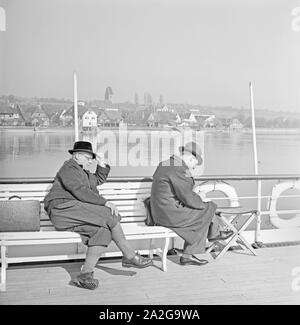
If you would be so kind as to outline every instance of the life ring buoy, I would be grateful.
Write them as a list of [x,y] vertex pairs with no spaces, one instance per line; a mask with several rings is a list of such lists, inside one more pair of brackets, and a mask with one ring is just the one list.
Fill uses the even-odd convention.
[[194,190],[198,195],[200,191],[206,194],[209,192],[214,191],[219,191],[223,193],[227,196],[230,201],[230,207],[237,207],[240,205],[237,193],[234,187],[224,182],[218,182],[214,183],[206,183],[196,186]]
[[272,188],[270,205],[269,209],[270,215],[270,220],[273,225],[278,228],[287,228],[300,227],[300,214],[295,216],[294,218],[288,219],[284,219],[280,218],[276,211],[277,200],[283,192],[289,189],[295,189],[293,188],[300,190],[300,181],[297,181],[293,182],[286,182],[277,184]]

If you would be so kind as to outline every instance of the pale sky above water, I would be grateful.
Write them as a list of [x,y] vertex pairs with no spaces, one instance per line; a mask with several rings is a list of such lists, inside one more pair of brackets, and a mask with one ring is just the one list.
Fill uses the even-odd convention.
[[253,81],[256,107],[278,110],[300,111],[300,32],[293,29],[292,24],[300,26],[300,12],[293,17],[292,10],[300,6],[300,0],[201,0],[29,0],[0,0],[0,5],[6,11],[6,31],[0,32],[0,95],[13,94],[28,97],[40,97],[73,98],[73,71],[77,70],[79,99],[103,99],[106,86],[111,86],[114,92],[113,102],[132,101],[136,91],[142,103],[144,93],[149,91],[156,102],[162,93],[166,102],[222,106],[249,107],[248,82]]

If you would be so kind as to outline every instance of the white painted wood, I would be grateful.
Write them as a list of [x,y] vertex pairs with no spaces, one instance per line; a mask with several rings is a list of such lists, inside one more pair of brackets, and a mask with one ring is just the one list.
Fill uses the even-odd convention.
[[9,199],[12,195],[16,195],[22,197],[22,200],[37,200],[41,202],[45,201],[44,200],[45,195],[47,194],[47,192],[44,193],[46,194],[44,195],[38,196],[32,195],[32,192],[31,194],[23,192],[11,193],[11,191],[8,195],[0,197],[0,201],[5,201]]
[[113,201],[113,202],[117,207],[119,211],[143,211],[141,212],[145,213],[145,207],[143,202],[137,201],[131,205],[126,205],[115,203],[117,201]]
[[[150,248],[142,252],[152,255],[157,252],[161,256],[162,268],[163,272],[167,270],[166,257],[169,244],[169,238],[178,237],[173,231],[163,227],[147,227],[144,222],[146,215],[143,200],[150,195],[152,182],[128,182],[112,183],[104,183],[99,188],[99,193],[109,200],[113,201],[117,206],[120,214],[122,218],[121,223],[125,236],[127,240],[145,240],[164,239],[164,247]],[[18,195],[24,200],[35,199],[41,201],[41,211],[40,222],[41,230],[37,232],[30,232],[0,233],[1,247],[1,252],[8,246],[41,245],[45,245],[75,243],[81,243],[80,235],[76,233],[70,232],[55,231],[49,217],[44,210],[43,201],[45,196],[53,184],[30,184],[0,185],[0,200],[5,200],[14,195]],[[57,260],[85,258],[85,254],[79,249],[79,254],[65,254],[45,256],[8,257],[6,261],[10,263],[20,263],[30,261],[38,261]],[[102,256],[118,256],[122,253],[118,252],[106,252]],[[6,268],[2,268],[3,275],[2,279],[5,279],[6,273]],[[4,291],[6,287],[1,285]]]
[[101,192],[102,189],[133,189],[146,188],[151,189],[152,184],[151,180],[150,182],[134,182],[131,181],[127,182],[119,182],[121,183],[115,182],[108,182],[98,186],[98,188]]
[[137,189],[109,189],[105,190],[103,189],[99,190],[100,195],[102,195],[102,196],[114,194],[114,195],[131,194],[137,194],[148,193],[150,192],[149,189],[145,188],[141,188]]
[[19,263],[34,262],[51,261],[79,259],[85,259],[86,255],[86,254],[64,254],[60,255],[55,255],[41,256],[21,257],[12,257],[8,258],[8,263]]
[[137,200],[131,199],[133,200],[127,199],[125,200],[114,200],[114,202],[112,202],[118,206],[118,207],[121,206],[129,206],[127,205],[131,206],[138,205],[145,207],[144,206],[143,200]]
[[81,238],[79,237],[77,238],[70,238],[50,239],[46,239],[26,240],[13,240],[5,241],[4,239],[3,243],[7,246],[11,246],[38,245],[42,245],[61,244],[74,243],[81,242]]
[[1,245],[1,276],[0,287],[0,291],[5,291],[6,289],[6,276],[7,260],[6,256],[7,252],[7,249],[5,245],[2,245],[2,243],[0,243]]
[[118,200],[138,200],[142,201],[151,195],[149,194],[151,193],[144,193],[140,194],[120,194],[116,196],[117,195],[104,195],[102,196],[108,200],[113,200],[111,201]]
[[0,232],[0,240],[20,240],[41,239],[51,239],[72,238],[78,238],[79,236],[77,233],[65,231],[58,231],[52,232],[54,231],[44,232],[37,231],[35,232]]
[[141,216],[145,214],[143,212],[135,211],[128,211],[122,212],[124,211],[119,211],[120,216],[122,217],[137,216]]
[[[136,223],[143,222],[144,224],[144,220],[146,219],[146,216],[122,216],[122,218],[120,222],[122,225],[123,223],[136,222]],[[49,224],[47,220],[42,220],[41,223],[41,229],[39,230],[43,231],[47,228],[49,228],[55,230],[51,222],[49,220]]]
[[[0,192],[4,192],[2,193],[9,192],[48,192],[52,186],[53,183],[44,183],[42,184],[0,184]],[[152,183],[153,182],[133,182],[129,181],[131,182],[120,182],[122,183],[114,182],[108,182],[98,186],[99,191],[112,189],[113,190],[139,189],[151,189]]]
[[162,269],[165,273],[167,270],[167,263],[166,265],[167,259],[167,253],[169,245],[170,239],[168,236],[166,239],[165,237],[165,242],[162,252]]
[[0,190],[1,192],[12,191],[26,191],[24,192],[33,191],[49,191],[52,186],[52,183],[44,183],[42,184],[0,184]]

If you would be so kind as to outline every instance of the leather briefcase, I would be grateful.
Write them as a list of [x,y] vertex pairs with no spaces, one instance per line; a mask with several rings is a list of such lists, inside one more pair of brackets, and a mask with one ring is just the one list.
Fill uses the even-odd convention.
[[[12,196],[6,201],[0,201],[0,232],[13,232],[36,231],[40,231],[40,202],[37,200],[21,200],[21,198],[17,196]],[[18,200],[10,200],[13,198],[18,198]]]
[[146,215],[145,224],[148,226],[154,226],[156,225],[153,218],[151,210],[150,199],[150,197],[149,197],[144,200],[144,204],[146,209]]

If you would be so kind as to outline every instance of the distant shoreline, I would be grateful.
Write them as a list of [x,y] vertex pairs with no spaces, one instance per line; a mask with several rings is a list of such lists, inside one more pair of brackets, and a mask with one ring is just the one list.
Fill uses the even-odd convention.
[[0,132],[1,130],[14,131],[18,131],[39,132],[37,133],[46,132],[44,133],[51,132],[74,132],[74,128],[72,127],[37,127],[35,128],[31,126],[20,126],[16,127],[8,126],[0,126]]
[[[60,132],[70,132],[70,133],[74,132],[74,127],[37,127],[35,128],[31,126],[20,126],[16,127],[8,126],[0,126],[0,130],[13,131],[24,131],[41,133]],[[278,128],[256,128],[256,133],[259,134],[300,134],[300,129]],[[235,130],[205,129],[201,129],[196,131],[203,131],[207,133],[212,133],[243,134],[247,134],[252,133],[252,130],[247,128],[248,129]],[[173,127],[167,128],[159,127],[155,128],[151,127],[143,127],[129,126],[126,130],[151,131],[176,131],[176,128],[179,132],[180,128]],[[107,127],[100,130],[104,130],[109,131],[107,130],[116,131],[120,129],[116,127]],[[80,130],[79,133],[82,134],[88,134],[94,132],[84,132]]]

